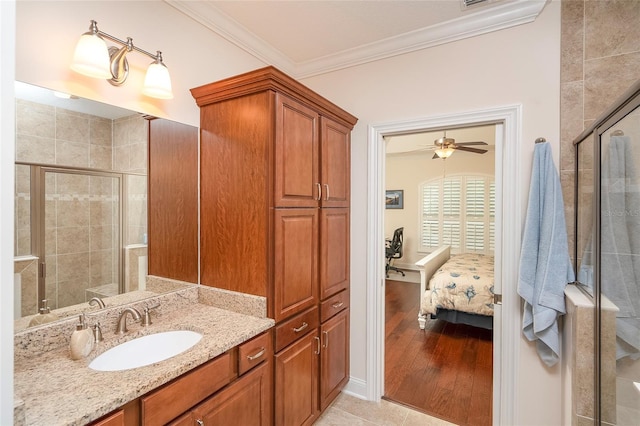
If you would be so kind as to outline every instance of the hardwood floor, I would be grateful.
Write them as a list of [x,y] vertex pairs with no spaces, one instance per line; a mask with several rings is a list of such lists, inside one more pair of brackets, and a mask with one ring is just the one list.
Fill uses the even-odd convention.
[[385,398],[408,406],[459,425],[479,426],[491,425],[492,417],[492,331],[469,326],[452,324],[439,320],[427,320],[426,330],[419,330],[417,316],[419,305],[419,284],[387,280],[386,287],[385,393]]

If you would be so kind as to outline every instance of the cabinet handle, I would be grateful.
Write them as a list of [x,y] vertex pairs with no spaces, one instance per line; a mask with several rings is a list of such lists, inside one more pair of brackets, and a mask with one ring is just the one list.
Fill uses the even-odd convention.
[[327,348],[328,346],[328,332],[326,331],[321,332],[323,333],[324,341],[323,348]]
[[306,322],[302,322],[304,323],[299,327],[297,328],[293,328],[293,331],[296,333],[298,333],[304,330],[308,327],[308,324]]
[[320,354],[320,338],[318,337],[314,337],[314,340],[315,338],[317,344],[317,348],[315,352],[313,353],[317,355]]
[[204,421],[200,420],[202,419],[197,419],[196,422],[198,426],[204,426]]
[[329,190],[329,186],[328,184],[324,184],[326,190],[325,193],[325,201],[328,201],[330,196],[329,194],[330,194]]
[[263,346],[259,351],[259,352],[254,355],[247,355],[247,359],[250,361],[252,361],[256,359],[261,357],[265,352],[265,348]]
[[337,302],[332,305],[333,308],[337,309],[341,308],[344,304],[344,302]]
[[316,200],[319,201],[321,201],[322,197],[322,187],[320,183],[316,183],[318,191],[318,196]]

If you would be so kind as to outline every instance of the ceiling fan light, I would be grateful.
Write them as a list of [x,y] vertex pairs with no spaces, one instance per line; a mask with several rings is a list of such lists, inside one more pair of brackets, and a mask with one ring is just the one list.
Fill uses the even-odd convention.
[[446,148],[440,148],[435,150],[435,154],[439,157],[443,159],[445,159],[449,157],[453,154],[454,150],[455,149],[448,147],[444,147]]

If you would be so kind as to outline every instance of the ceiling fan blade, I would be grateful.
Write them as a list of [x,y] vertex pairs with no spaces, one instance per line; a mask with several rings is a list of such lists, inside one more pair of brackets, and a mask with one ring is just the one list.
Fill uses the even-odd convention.
[[434,159],[439,159],[440,158],[437,154],[433,154],[435,155],[431,158]]
[[488,151],[484,149],[472,148],[458,145],[456,149],[457,150],[464,151],[481,154],[488,152]]
[[488,145],[486,142],[482,141],[471,141],[473,142],[468,142],[456,143],[456,146],[476,145]]

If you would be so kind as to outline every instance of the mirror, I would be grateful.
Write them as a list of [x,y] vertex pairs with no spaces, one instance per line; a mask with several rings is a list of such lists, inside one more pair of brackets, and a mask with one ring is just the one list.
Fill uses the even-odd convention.
[[87,303],[94,297],[100,298],[109,307],[153,296],[174,289],[163,287],[160,291],[147,281],[147,161],[148,123],[142,114],[93,101],[68,96],[16,81],[15,254],[15,331],[26,328],[45,298],[49,309],[59,318],[101,308]]

